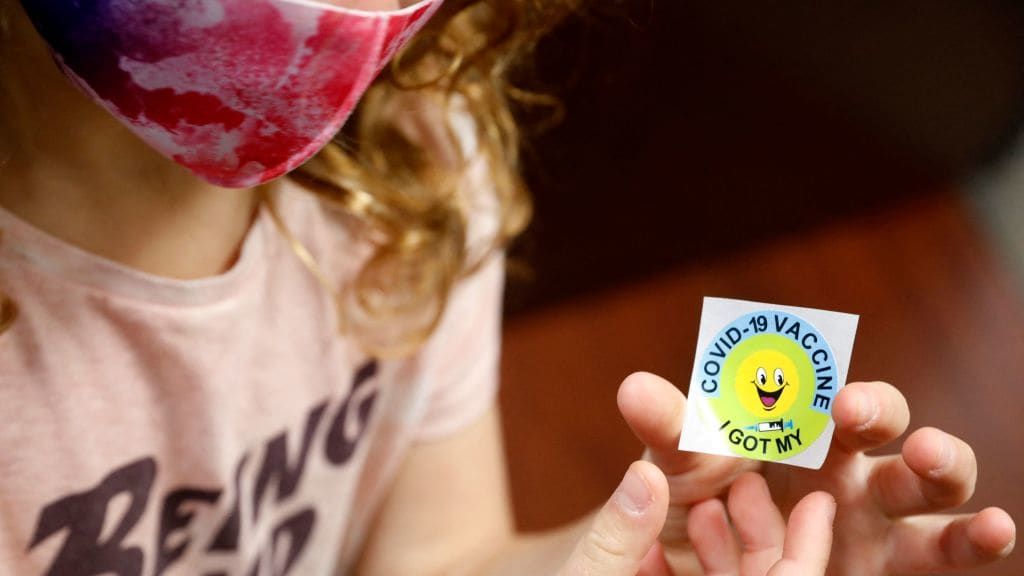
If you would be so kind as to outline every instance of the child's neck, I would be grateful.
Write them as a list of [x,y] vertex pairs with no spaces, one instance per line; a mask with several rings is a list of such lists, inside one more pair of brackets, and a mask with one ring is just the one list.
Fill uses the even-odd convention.
[[182,279],[200,278],[220,274],[232,265],[252,221],[259,200],[255,190],[228,190],[209,185],[156,153],[63,79],[17,3],[10,13],[9,35],[0,48],[0,205],[40,229],[91,252],[151,274]]

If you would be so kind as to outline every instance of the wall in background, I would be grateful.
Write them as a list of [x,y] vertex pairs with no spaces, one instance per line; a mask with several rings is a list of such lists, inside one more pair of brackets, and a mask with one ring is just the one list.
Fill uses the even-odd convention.
[[536,139],[529,173],[539,207],[535,226],[517,252],[532,266],[535,278],[510,289],[509,310],[524,310],[655,273],[671,266],[707,261],[766,240],[787,236],[933,192],[970,171],[1002,141],[1019,118],[1024,97],[1024,7],[994,0],[905,0],[844,3],[816,3],[655,0],[653,14],[644,14],[644,0],[630,17],[573,18],[541,51],[541,77],[560,82],[573,77],[563,92],[570,114],[563,126]]

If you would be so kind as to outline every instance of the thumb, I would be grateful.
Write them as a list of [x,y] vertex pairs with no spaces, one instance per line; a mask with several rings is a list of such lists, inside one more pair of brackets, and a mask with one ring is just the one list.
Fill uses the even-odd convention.
[[668,504],[668,485],[664,474],[655,465],[640,461],[632,464],[614,494],[596,515],[590,528],[578,543],[564,568],[560,572],[560,576],[635,576],[640,569],[645,556],[655,543],[665,521]]

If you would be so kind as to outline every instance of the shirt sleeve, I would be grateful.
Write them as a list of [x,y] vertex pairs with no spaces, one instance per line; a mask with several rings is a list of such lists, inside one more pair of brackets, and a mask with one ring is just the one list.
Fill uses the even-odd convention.
[[503,254],[495,254],[473,275],[465,279],[452,290],[447,308],[436,330],[420,353],[421,367],[426,388],[426,403],[415,436],[418,441],[438,440],[455,433],[479,419],[495,403],[499,384],[499,369],[501,338],[502,299],[505,275]]

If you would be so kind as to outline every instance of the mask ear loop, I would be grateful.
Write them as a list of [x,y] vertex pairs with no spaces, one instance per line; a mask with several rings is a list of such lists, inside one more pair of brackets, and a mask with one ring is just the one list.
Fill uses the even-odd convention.
[[[5,294],[0,293],[0,334],[6,332],[16,319],[18,314],[18,309],[14,302],[8,298]],[[2,242],[3,236],[3,230],[0,230],[0,242]]]

